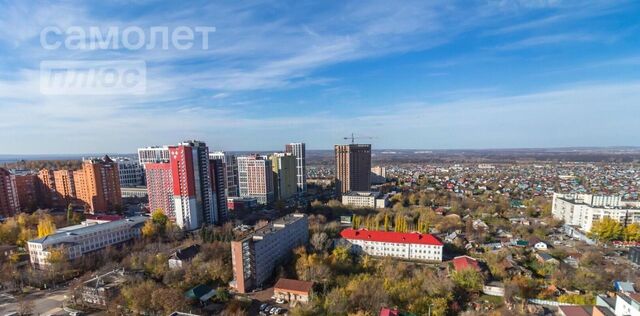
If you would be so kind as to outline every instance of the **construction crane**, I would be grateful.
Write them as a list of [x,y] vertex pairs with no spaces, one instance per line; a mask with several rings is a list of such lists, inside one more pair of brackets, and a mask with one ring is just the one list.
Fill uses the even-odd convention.
[[360,136],[355,136],[352,132],[350,137],[343,137],[344,140],[348,140],[350,139],[352,144],[354,144],[356,139],[370,139],[370,140],[374,139],[374,137]]

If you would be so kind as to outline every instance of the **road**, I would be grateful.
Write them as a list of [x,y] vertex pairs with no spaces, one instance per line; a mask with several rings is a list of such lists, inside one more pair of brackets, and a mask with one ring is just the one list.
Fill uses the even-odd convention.
[[[56,315],[67,315],[62,311],[61,307],[67,293],[67,289],[61,289],[52,291],[48,290],[44,291],[39,291],[29,294],[24,298],[28,301],[33,303],[31,305],[33,308],[33,315],[41,315],[45,316]],[[19,310],[16,298],[14,296],[4,293],[0,293],[0,315]]]

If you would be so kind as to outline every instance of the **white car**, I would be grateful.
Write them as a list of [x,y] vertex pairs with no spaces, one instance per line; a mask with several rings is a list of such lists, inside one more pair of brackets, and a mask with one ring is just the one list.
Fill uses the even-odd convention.
[[276,299],[276,303],[281,304],[285,303],[285,300],[281,298],[277,298],[279,299]]

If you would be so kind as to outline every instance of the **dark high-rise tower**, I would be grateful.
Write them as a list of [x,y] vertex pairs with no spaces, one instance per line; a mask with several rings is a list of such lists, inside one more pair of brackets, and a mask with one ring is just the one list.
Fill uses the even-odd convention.
[[351,191],[369,191],[371,184],[370,178],[371,168],[371,144],[347,144],[345,145],[335,145],[336,177],[336,190],[339,195]]
[[306,148],[305,143],[290,143],[285,146],[285,152],[293,154],[296,158],[296,165],[297,187],[297,191],[300,195],[300,193],[305,193],[307,190],[306,177],[307,179],[306,170]]

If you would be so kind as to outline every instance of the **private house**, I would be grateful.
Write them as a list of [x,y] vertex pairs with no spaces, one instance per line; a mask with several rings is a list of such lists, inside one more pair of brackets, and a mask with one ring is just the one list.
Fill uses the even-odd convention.
[[464,255],[462,256],[458,256],[454,258],[451,262],[453,267],[455,271],[459,272],[466,269],[473,269],[481,273],[481,269],[479,265],[477,260],[469,256]]
[[617,316],[613,312],[605,307],[599,306],[573,306],[566,305],[558,307],[558,315],[565,316]]
[[548,264],[546,263],[553,264],[559,264],[559,261],[548,254],[543,252],[540,252],[535,254],[537,261],[543,264]]
[[200,249],[200,245],[196,244],[180,249],[171,254],[170,258],[168,259],[169,269],[178,269],[182,268],[184,263],[189,262],[199,253]]
[[214,296],[216,295],[216,291],[210,287],[204,284],[200,284],[184,293],[184,296],[189,299],[197,301],[203,304]]
[[300,303],[308,303],[310,300],[312,294],[313,282],[303,281],[291,279],[280,278],[277,282],[274,287],[274,297],[279,298],[291,303],[299,302]]
[[483,286],[482,292],[487,295],[494,296],[498,296],[503,297],[505,294],[505,288],[503,283],[497,281],[493,281],[488,283]]
[[117,296],[121,287],[126,281],[124,270],[116,270],[97,276],[83,283],[81,290],[81,298],[84,303],[101,308],[105,308],[111,301],[111,300]]
[[632,293],[636,293],[636,291],[634,287],[634,283],[630,282],[620,281],[615,281],[614,284],[614,288],[616,292],[625,293],[625,294]]
[[545,251],[549,249],[549,245],[547,243],[536,237],[533,237],[528,240],[528,245],[532,247],[534,250],[541,251]]
[[615,309],[615,315],[634,316],[640,316],[640,294],[634,293],[630,293],[626,294],[622,293],[618,293],[616,298]]
[[13,245],[0,245],[0,261],[8,261],[9,257],[14,253],[16,252],[18,247]]
[[580,260],[582,256],[580,253],[569,253],[566,258],[563,259],[563,262],[568,265],[572,267],[576,268],[579,266]]

